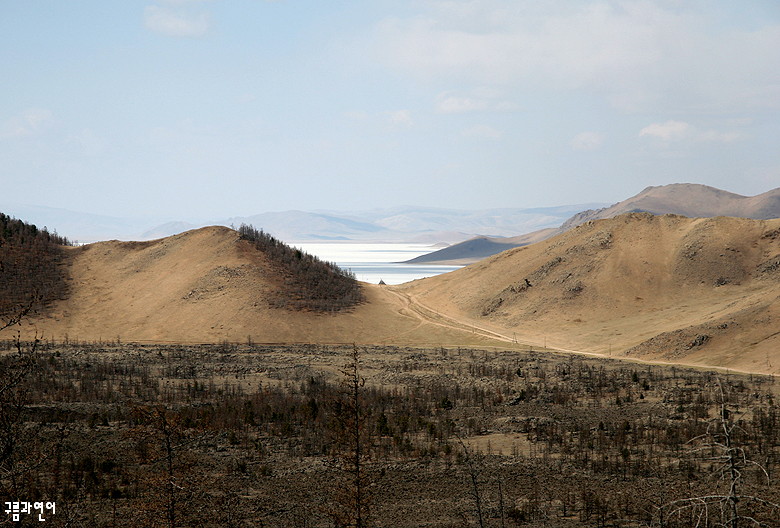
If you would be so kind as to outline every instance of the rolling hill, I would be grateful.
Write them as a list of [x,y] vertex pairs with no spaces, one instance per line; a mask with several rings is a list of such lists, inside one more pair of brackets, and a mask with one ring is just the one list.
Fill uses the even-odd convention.
[[198,343],[206,342],[327,343],[385,344],[419,346],[530,346],[677,363],[715,365],[758,372],[780,372],[780,219],[760,220],[725,217],[691,219],[683,216],[628,213],[611,219],[588,221],[552,238],[495,255],[458,271],[393,287],[361,284],[362,302],[334,312],[289,308],[278,300],[299,295],[299,284],[289,281],[289,271],[265,249],[230,228],[212,226],[153,241],[137,242],[111,241],[60,249],[68,281],[67,296],[53,300],[35,318],[29,319],[22,333],[60,340]]
[[497,237],[479,236],[406,261],[405,264],[429,264],[466,265],[474,263],[482,259],[513,248],[527,245],[544,240],[558,232],[557,228],[546,228],[523,235],[512,237]]
[[23,332],[55,340],[161,342],[190,343],[246,342],[283,343],[459,344],[466,342],[485,345],[492,341],[473,333],[427,322],[388,289],[361,283],[364,301],[348,309],[330,313],[308,309],[291,309],[279,300],[299,296],[300,284],[288,280],[290,271],[251,241],[230,228],[211,226],[152,241],[136,242],[108,241],[64,249],[69,282],[69,296],[52,303],[47,311],[28,321]]
[[757,220],[723,217],[698,220],[675,215],[654,216],[648,213],[629,213],[611,219],[588,221],[557,236],[532,245],[509,250],[452,273],[410,283],[400,287],[412,300],[450,314],[453,318],[542,346],[606,354],[619,354],[637,358],[728,366],[750,370],[773,369],[780,358],[780,220]]
[[477,237],[419,257],[408,263],[469,264],[486,257],[514,247],[520,247],[564,232],[587,221],[610,218],[629,212],[647,212],[658,215],[675,214],[690,217],[704,217],[727,216],[758,219],[780,218],[780,187],[759,195],[747,197],[700,184],[671,184],[663,186],[648,187],[638,194],[608,207],[597,209],[589,209],[578,213],[569,218],[556,229],[546,229],[519,236],[506,238],[488,237]]

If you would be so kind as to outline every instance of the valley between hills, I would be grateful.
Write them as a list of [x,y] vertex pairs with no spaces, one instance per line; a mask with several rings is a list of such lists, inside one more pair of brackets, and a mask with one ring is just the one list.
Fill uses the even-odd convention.
[[146,342],[153,343],[313,343],[433,346],[481,346],[545,348],[643,360],[712,366],[755,372],[775,372],[780,366],[780,285],[780,220],[757,220],[722,217],[695,219],[680,216],[631,213],[612,218],[587,222],[557,236],[529,246],[513,249],[450,273],[397,286],[361,285],[365,300],[347,310],[329,312],[289,309],[268,304],[269,297],[283,295],[284,284],[270,259],[228,227],[208,227],[148,242],[103,242],[65,249],[70,293],[28,323],[27,331],[53,340]]

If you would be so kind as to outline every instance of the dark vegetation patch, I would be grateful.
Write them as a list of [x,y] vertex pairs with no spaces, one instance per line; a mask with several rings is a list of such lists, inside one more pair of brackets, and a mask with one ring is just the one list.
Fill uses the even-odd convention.
[[334,263],[326,262],[299,249],[291,247],[267,233],[250,225],[242,224],[238,230],[242,239],[250,241],[276,265],[282,277],[283,291],[270,301],[274,307],[322,312],[333,312],[351,308],[364,301],[361,288],[353,273],[340,268]]
[[64,262],[62,246],[71,245],[70,241],[64,237],[0,213],[0,315],[7,318],[15,315],[26,309],[43,309],[52,301],[66,297],[68,292],[67,271]]
[[773,230],[767,231],[762,234],[762,238],[774,240],[780,238],[780,228],[778,228]]
[[488,316],[498,310],[504,302],[504,297],[498,296],[485,302],[482,308],[481,313],[482,316]]
[[568,298],[573,298],[579,295],[584,291],[585,287],[584,283],[581,281],[576,281],[576,283],[566,286],[564,290],[564,296]]
[[757,269],[759,274],[768,274],[776,272],[780,269],[780,254],[759,265]]
[[[308,527],[357,526],[351,512],[360,503],[364,526],[420,527],[483,526],[611,527],[690,526],[704,515],[673,501],[728,493],[733,481],[721,474],[723,423],[732,431],[727,442],[754,464],[740,466],[739,493],[762,500],[740,499],[738,511],[770,526],[777,520],[780,489],[774,482],[780,465],[780,419],[774,377],[737,375],[534,352],[458,349],[360,348],[358,368],[352,369],[353,347],[236,345],[186,346],[45,343],[32,350],[23,344],[0,355],[0,426],[0,496],[32,501],[56,501],[58,513],[47,520],[47,526],[227,526]],[[717,504],[708,512],[713,523],[722,513]]]

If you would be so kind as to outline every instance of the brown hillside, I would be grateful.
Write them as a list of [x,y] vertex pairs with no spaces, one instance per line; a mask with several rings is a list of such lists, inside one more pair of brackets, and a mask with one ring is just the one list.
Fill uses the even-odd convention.
[[104,242],[66,249],[70,278],[70,297],[53,304],[49,313],[32,322],[31,334],[34,330],[46,338],[95,341],[104,340],[174,342],[246,342],[249,336],[256,342],[444,344],[461,343],[485,344],[489,341],[469,332],[460,332],[447,326],[430,324],[409,309],[399,297],[380,287],[363,285],[366,301],[351,310],[337,314],[322,314],[271,307],[284,292],[285,282],[278,269],[250,241],[242,240],[237,232],[223,227],[207,227],[167,238],[145,242]]
[[722,217],[703,219],[633,213],[607,220],[588,222],[552,239],[502,253],[456,272],[395,287],[363,286],[366,302],[339,314],[323,314],[272,307],[286,287],[278,270],[262,251],[230,229],[213,226],[150,242],[104,242],[65,250],[70,282],[68,298],[54,302],[46,314],[33,321],[29,330],[53,339],[176,342],[290,342],[418,345],[488,345],[507,340],[568,350],[635,357],[641,359],[712,365],[754,371],[780,371],[780,220],[752,220]]
[[629,212],[648,212],[659,215],[664,214],[675,214],[691,217],[705,217],[728,216],[758,219],[780,218],[780,187],[756,196],[745,196],[699,184],[668,184],[670,185],[648,187],[638,194],[606,208],[579,213],[564,223],[560,228],[561,232],[586,221],[610,218]]
[[547,229],[511,238],[498,238],[480,237],[462,242],[417,258],[409,263],[464,264],[475,263],[481,259],[511,248],[538,242],[565,232],[574,227],[588,221],[612,218],[619,215],[632,212],[647,212],[658,215],[675,214],[690,217],[705,217],[728,216],[758,219],[780,218],[780,187],[759,195],[747,197],[700,184],[671,184],[662,186],[648,187],[638,194],[634,196],[605,208],[580,212],[570,218],[557,229]]
[[599,353],[626,354],[638,358],[727,366],[751,370],[778,370],[780,361],[780,220],[753,220],[733,218],[692,219],[674,215],[656,216],[646,213],[633,213],[606,220],[590,221],[552,239],[529,246],[513,249],[452,273],[404,285],[404,292],[425,305],[433,306],[455,317],[534,344]]

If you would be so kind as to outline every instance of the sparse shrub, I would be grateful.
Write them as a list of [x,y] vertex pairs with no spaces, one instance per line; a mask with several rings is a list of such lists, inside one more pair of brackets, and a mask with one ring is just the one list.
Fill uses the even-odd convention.
[[63,253],[62,246],[72,244],[68,239],[0,213],[0,316],[6,321],[9,316],[18,314],[23,309],[40,309],[45,307],[51,302],[65,297],[68,291],[66,270],[63,261]]
[[356,280],[354,274],[338,267],[335,263],[327,262],[286,244],[267,233],[250,225],[243,224],[237,229],[242,239],[250,241],[278,267],[283,290],[271,300],[272,306],[297,310],[308,310],[322,312],[329,312],[349,309],[364,301],[360,285]]

